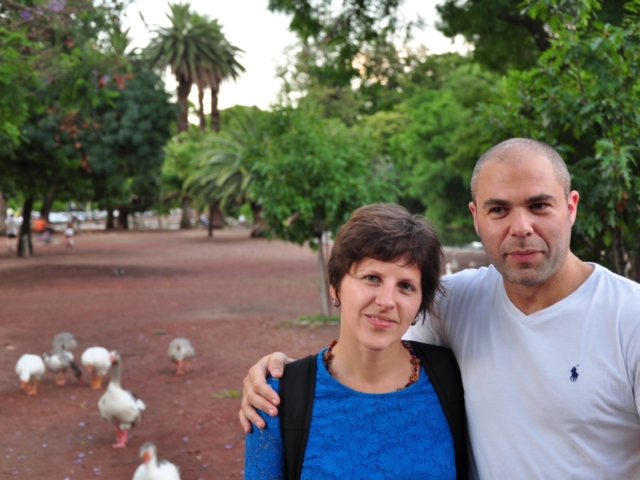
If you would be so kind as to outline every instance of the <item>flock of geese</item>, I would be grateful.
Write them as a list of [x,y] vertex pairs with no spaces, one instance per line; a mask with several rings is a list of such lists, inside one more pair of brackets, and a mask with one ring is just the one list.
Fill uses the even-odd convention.
[[[111,447],[118,448],[125,448],[128,437],[128,431],[141,421],[141,414],[147,406],[132,392],[121,387],[122,361],[120,353],[115,350],[109,351],[102,347],[96,346],[85,349],[81,357],[81,363],[91,375],[91,388],[98,389],[102,388],[103,377],[111,370],[111,378],[105,392],[98,401],[98,408],[103,419],[115,425],[117,432],[116,441]],[[82,371],[74,360],[73,350],[77,349],[77,342],[71,333],[65,332],[56,335],[53,340],[53,349],[42,356],[31,354],[23,354],[18,361],[15,370],[20,380],[20,387],[29,395],[37,395],[38,384],[47,369],[52,372],[57,385],[64,385],[66,381],[66,372],[70,369],[78,381],[82,380]],[[142,445],[140,452],[142,463],[136,470],[132,480],[180,480],[179,468],[166,460],[158,461],[155,444],[148,442]],[[181,375],[188,369],[190,360],[195,354],[195,350],[187,338],[175,338],[169,345],[168,356],[176,365],[176,374]]]

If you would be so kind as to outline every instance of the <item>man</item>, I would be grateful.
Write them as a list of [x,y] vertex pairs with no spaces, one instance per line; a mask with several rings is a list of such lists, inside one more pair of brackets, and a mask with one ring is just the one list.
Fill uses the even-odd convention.
[[[462,371],[471,445],[475,462],[473,477],[484,479],[640,479],[640,286],[597,265],[581,262],[569,249],[571,228],[576,218],[579,194],[570,190],[569,174],[561,157],[548,145],[531,140],[515,138],[494,146],[480,158],[472,174],[470,207],[476,229],[492,265],[488,268],[464,271],[444,279],[448,294],[438,300],[439,318],[429,318],[408,330],[407,338],[451,347]],[[268,368],[277,377],[276,368],[282,368],[282,356],[275,356],[269,364],[266,356],[245,381],[245,397],[240,419],[247,430],[247,417],[261,426],[248,403],[274,414],[278,398],[257,380]],[[255,390],[273,401],[257,398]]]

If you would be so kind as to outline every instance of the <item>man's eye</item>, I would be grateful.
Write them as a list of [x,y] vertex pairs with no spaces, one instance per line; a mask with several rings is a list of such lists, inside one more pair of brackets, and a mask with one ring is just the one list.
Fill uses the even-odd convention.
[[543,203],[539,203],[535,204],[532,204],[530,207],[531,210],[541,210],[545,209],[548,205]]
[[504,212],[504,207],[494,207],[489,210],[489,213],[500,214]]

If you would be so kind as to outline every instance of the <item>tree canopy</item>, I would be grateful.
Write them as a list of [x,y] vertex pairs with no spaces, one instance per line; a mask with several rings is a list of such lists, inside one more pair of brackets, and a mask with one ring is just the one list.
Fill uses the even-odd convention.
[[623,273],[626,256],[638,257],[640,250],[640,174],[637,160],[639,152],[640,117],[634,106],[640,101],[638,73],[640,66],[640,24],[637,20],[640,4],[630,1],[628,14],[619,26],[598,21],[597,4],[568,10],[541,1],[531,4],[530,14],[546,23],[554,34],[550,47],[541,57],[538,66],[528,70],[511,72],[499,83],[495,102],[485,104],[482,111],[497,140],[515,135],[539,139],[557,147],[563,154],[571,172],[574,186],[582,195],[572,248],[584,258],[606,263],[618,273]]

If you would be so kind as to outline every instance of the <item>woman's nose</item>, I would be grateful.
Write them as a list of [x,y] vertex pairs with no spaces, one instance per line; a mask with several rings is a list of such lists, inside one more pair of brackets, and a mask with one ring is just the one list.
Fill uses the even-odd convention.
[[376,304],[382,308],[387,309],[393,308],[395,303],[394,296],[394,289],[389,286],[389,287],[382,285],[378,290],[376,297]]

